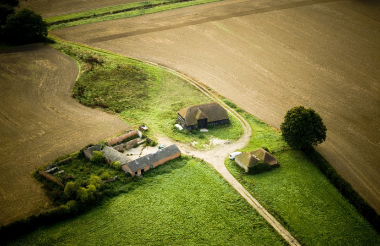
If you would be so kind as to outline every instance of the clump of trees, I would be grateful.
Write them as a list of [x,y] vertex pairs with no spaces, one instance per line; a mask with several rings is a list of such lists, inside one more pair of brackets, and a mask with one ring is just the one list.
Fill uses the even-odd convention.
[[5,42],[11,44],[15,44],[19,45],[47,41],[48,29],[48,24],[44,21],[40,15],[31,10],[25,8],[17,11],[16,13],[15,8],[19,6],[19,0],[0,0],[0,38],[1,42]]
[[310,108],[305,108],[302,106],[291,108],[286,114],[284,120],[280,128],[285,141],[293,148],[304,149],[308,149],[321,143],[326,140],[326,133],[327,129],[322,120],[319,114]]

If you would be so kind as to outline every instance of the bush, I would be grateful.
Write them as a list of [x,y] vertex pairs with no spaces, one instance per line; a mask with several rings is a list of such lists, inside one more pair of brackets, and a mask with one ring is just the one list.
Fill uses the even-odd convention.
[[67,198],[72,198],[76,197],[78,188],[79,188],[79,185],[75,182],[69,181],[71,182],[67,182],[64,189],[64,194],[65,194]]
[[7,42],[14,44],[26,44],[40,42],[45,41],[48,34],[47,30],[49,25],[42,19],[41,15],[37,14],[33,11],[28,9],[22,9],[14,14],[10,15],[7,19],[5,26],[3,27],[3,31],[4,37]]
[[104,163],[104,156],[102,152],[100,151],[93,151],[93,155],[90,161],[92,162],[90,163],[96,164],[100,164]]
[[226,99],[223,99],[224,104],[225,103],[230,107],[234,109],[238,108],[236,107],[238,106],[234,103]]
[[90,184],[88,185],[92,185],[98,189],[101,187],[102,183],[101,178],[99,178],[99,177],[95,175],[91,175],[88,183]]
[[115,161],[117,162],[112,162],[111,161],[110,166],[117,170],[120,170],[121,169],[121,165],[119,161]]
[[110,174],[108,172],[104,172],[100,175],[100,179],[102,180],[106,180],[110,179]]

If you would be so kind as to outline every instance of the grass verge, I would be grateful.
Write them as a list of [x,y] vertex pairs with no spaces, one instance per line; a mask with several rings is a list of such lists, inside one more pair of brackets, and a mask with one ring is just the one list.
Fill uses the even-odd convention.
[[49,30],[59,29],[60,28],[85,24],[118,19],[127,18],[147,14],[165,11],[168,10],[186,7],[202,4],[220,1],[222,0],[152,0],[150,1],[136,2],[91,10],[87,11],[64,15],[52,17],[44,19],[47,23],[51,24]]
[[101,51],[58,41],[52,46],[78,61],[81,71],[78,79],[73,89],[73,96],[84,105],[92,107],[99,107],[108,112],[117,113],[129,124],[136,128],[141,124],[145,124],[151,129],[146,134],[151,137],[153,132],[167,136],[181,142],[188,143],[196,142],[195,147],[200,149],[211,148],[210,141],[215,138],[232,141],[237,140],[243,133],[241,125],[234,117],[230,115],[230,125],[210,127],[208,133],[201,133],[197,131],[179,131],[174,126],[177,120],[177,111],[188,106],[211,102],[211,99],[186,81],[168,72],[161,68],[146,64],[132,59]]
[[128,192],[110,200],[101,206],[81,216],[46,227],[13,241],[8,245],[72,245],[113,245],[117,244],[126,245],[286,245],[278,234],[235,192],[211,166],[196,159],[186,157],[171,162],[147,172],[144,179],[138,179],[134,184],[139,187],[131,190],[126,186],[120,186],[120,191],[127,188]]
[[227,159],[225,163],[228,169],[239,182],[273,215],[299,240],[305,245],[380,245],[380,238],[376,231],[370,225],[313,164],[303,152],[296,150],[291,150],[282,139],[280,132],[270,127],[249,114],[243,114],[252,127],[252,138],[249,144],[241,151],[250,151],[262,147],[267,147],[278,160],[281,167],[266,173],[254,175],[248,175],[232,161]]

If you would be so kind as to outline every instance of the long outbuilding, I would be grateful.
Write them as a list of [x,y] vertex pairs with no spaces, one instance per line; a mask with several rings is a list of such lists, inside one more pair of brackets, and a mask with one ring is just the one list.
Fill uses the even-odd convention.
[[130,173],[132,177],[137,176],[142,176],[147,171],[165,163],[168,161],[172,160],[179,157],[181,154],[181,152],[178,147],[174,144],[159,150],[158,151],[139,158],[133,161],[128,163],[121,166],[122,170],[126,173]]

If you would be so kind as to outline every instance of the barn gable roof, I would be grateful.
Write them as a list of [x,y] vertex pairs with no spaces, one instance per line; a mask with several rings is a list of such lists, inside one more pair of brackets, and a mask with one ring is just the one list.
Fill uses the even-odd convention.
[[145,168],[144,167],[152,165],[154,163],[171,156],[178,153],[181,153],[178,147],[174,144],[159,150],[156,152],[147,155],[133,161],[127,164],[126,164],[132,172],[134,172],[138,170]]
[[213,122],[228,119],[228,114],[226,110],[219,104],[215,102],[211,103],[210,103],[192,106],[187,107],[178,111],[177,113],[182,116],[188,126],[193,125],[197,123],[197,120],[204,119],[208,118],[207,119],[208,122]]
[[235,159],[242,164],[247,167],[251,167],[254,164],[259,161],[262,161],[268,164],[269,165],[273,165],[277,164],[277,159],[269,153],[262,148],[249,152],[243,153],[241,154],[236,156]]
[[262,148],[255,150],[251,152],[251,154],[256,156],[257,158],[266,163],[270,165],[278,164],[277,163],[277,159],[269,153]]
[[259,159],[254,156],[250,153],[246,152],[248,153],[243,153],[239,155],[238,154],[235,158],[236,161],[241,163],[242,164],[247,167],[250,167],[255,163],[259,161]]

